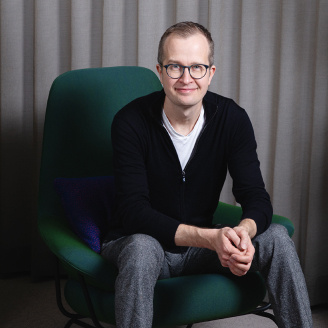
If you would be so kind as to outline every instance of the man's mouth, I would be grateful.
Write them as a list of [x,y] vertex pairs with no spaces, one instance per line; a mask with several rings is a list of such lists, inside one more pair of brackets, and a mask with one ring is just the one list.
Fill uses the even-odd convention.
[[180,93],[190,93],[196,90],[195,88],[176,88],[176,91]]

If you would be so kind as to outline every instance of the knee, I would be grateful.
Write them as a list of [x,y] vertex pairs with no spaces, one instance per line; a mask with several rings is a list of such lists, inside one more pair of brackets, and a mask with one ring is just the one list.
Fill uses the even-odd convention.
[[294,244],[290,237],[289,237],[287,229],[282,225],[280,224],[271,224],[270,228],[268,230],[268,234],[269,234],[272,245],[275,249],[280,251],[281,252],[285,250],[287,253],[290,248],[290,247],[294,248]]
[[283,226],[279,224],[272,224],[264,233],[260,235],[256,238],[254,243],[256,250],[257,268],[264,273],[264,271],[274,263],[279,263],[279,267],[283,268],[286,264],[286,262],[293,258],[297,258],[295,247],[293,242],[289,236],[287,229]]
[[287,230],[284,226],[280,224],[272,223],[269,228],[268,231],[270,231],[271,234],[273,238],[281,238],[279,237],[285,238],[290,236],[288,236],[288,232]]
[[164,251],[162,247],[158,241],[154,238],[148,235],[144,234],[135,234],[128,237],[124,247],[121,251],[119,257],[119,262],[125,265],[132,266],[138,268],[142,270],[148,270],[154,266],[162,265],[164,258]]
[[290,238],[287,230],[283,225],[275,223],[272,223],[269,229],[271,236],[274,240],[278,241],[283,240],[281,241],[287,240],[291,239]]
[[163,249],[159,242],[154,238],[148,235],[144,234],[132,234],[134,235],[130,235],[127,239],[129,247],[131,247],[134,251],[138,253],[139,251],[144,252],[149,252],[151,253],[156,252],[164,250]]

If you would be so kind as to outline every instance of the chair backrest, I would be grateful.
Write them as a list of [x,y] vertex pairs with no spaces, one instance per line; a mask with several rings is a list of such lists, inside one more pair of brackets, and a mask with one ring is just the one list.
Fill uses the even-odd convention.
[[45,121],[39,187],[39,215],[44,213],[56,215],[61,212],[61,206],[53,188],[54,179],[60,177],[80,177],[113,175],[111,135],[110,131],[113,118],[117,111],[132,100],[136,98],[161,89],[161,84],[155,73],[145,67],[129,67],[91,68],[71,71],[61,75],[53,82],[48,99]]

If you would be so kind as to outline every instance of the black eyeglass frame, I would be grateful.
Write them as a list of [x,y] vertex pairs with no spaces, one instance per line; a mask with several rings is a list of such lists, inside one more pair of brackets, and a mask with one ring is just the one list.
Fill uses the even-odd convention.
[[[193,79],[200,79],[204,78],[207,73],[208,70],[210,66],[209,65],[201,64],[196,64],[189,66],[185,66],[178,64],[170,64],[166,65],[160,65],[166,69],[166,72],[169,77],[173,79],[180,79],[183,75],[185,71],[185,68],[188,68],[189,74]],[[193,77],[190,71],[191,67],[193,67],[194,66],[204,66],[206,69],[205,73],[202,77],[198,78]],[[182,74],[178,77],[176,78],[172,77],[168,74],[167,69],[170,66],[178,66],[182,68],[183,68]]]

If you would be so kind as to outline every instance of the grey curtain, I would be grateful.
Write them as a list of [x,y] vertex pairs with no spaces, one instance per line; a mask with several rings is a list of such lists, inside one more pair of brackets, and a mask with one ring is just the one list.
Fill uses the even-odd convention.
[[[272,199],[275,213],[289,217],[297,227],[294,239],[304,271],[313,305],[328,301],[328,244],[326,240],[328,229],[328,153],[328,0],[160,0],[0,0],[0,106],[0,143],[0,202],[0,274],[7,274],[19,271],[32,271],[36,276],[48,271],[42,263],[43,245],[38,238],[36,223],[36,205],[39,163],[45,109],[50,86],[55,77],[68,70],[91,67],[126,65],[145,66],[155,71],[158,41],[164,30],[177,21],[190,20],[197,21],[210,29],[215,42],[215,61],[217,71],[210,90],[232,98],[248,111],[255,129],[263,176]],[[231,182],[228,178],[221,200],[234,203],[231,193]]]

